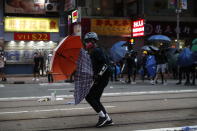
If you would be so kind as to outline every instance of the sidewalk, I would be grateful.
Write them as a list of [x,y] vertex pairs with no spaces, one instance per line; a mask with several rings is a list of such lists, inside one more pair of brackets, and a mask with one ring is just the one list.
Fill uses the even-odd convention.
[[[31,75],[8,75],[6,76],[7,80],[6,82],[0,80],[0,84],[33,84],[44,83],[48,83],[48,79],[47,76],[41,76],[39,77],[39,81],[33,80],[33,76]],[[54,82],[57,83],[62,83],[66,81],[57,81],[59,82]],[[68,82],[70,82],[69,79]]]
[[43,83],[48,83],[48,81],[47,76],[41,76],[39,79],[39,81],[35,81],[31,80],[33,79],[33,76],[7,76],[7,81],[6,82],[0,81],[1,84],[28,84]]
[[[0,81],[0,84],[33,84],[44,83],[48,83],[48,79],[47,76],[40,76],[39,81],[32,80],[33,78],[33,76],[31,75],[25,75],[17,76],[19,75],[15,76],[11,75],[12,76],[7,76],[7,80],[6,82],[2,81]],[[143,81],[139,78],[136,79],[137,85],[142,84],[150,84],[150,81],[149,80],[145,80],[145,82],[141,82]],[[174,84],[179,81],[171,78],[169,78],[168,80],[167,78],[167,83],[172,83]],[[114,81],[115,82],[108,81],[111,83],[121,83],[128,84],[126,83],[125,83],[125,79],[127,78],[123,78],[116,82]],[[57,81],[59,82],[54,82],[57,83],[63,83],[66,81]],[[186,80],[183,80],[183,84],[185,81]],[[68,82],[70,82],[69,79]]]

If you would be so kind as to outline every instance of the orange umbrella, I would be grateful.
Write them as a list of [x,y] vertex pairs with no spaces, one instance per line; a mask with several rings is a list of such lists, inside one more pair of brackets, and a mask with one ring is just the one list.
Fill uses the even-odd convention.
[[76,62],[77,62],[80,51],[81,47],[82,49],[82,44],[81,40],[79,36],[69,36],[65,38],[64,38],[54,50],[54,53],[52,59],[51,66],[51,70],[53,77],[54,81],[63,80],[65,80],[69,78],[75,70],[76,68]]

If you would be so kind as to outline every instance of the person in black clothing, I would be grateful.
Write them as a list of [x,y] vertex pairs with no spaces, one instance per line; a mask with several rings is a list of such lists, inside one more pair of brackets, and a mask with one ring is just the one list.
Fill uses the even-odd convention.
[[131,75],[132,77],[132,84],[136,84],[135,79],[136,79],[137,67],[137,52],[131,51],[133,52],[129,52],[126,54],[126,58],[127,68],[128,79],[127,83],[131,83]]
[[110,75],[111,78],[112,83],[114,81],[118,81],[117,76],[117,64],[115,62],[111,61],[110,63],[112,70],[111,77]]
[[40,65],[40,61],[38,53],[36,52],[34,55],[34,59],[33,72],[34,78],[31,80],[34,80],[39,81],[39,73]]
[[109,81],[110,74],[109,61],[108,57],[106,55],[102,49],[96,45],[97,40],[98,42],[98,37],[96,33],[94,32],[90,32],[85,35],[84,39],[86,43],[86,49],[88,52],[90,56],[93,68],[94,78],[94,83],[85,99],[91,105],[94,110],[98,113],[99,117],[98,124],[97,122],[96,127],[101,127],[113,124],[112,119],[111,119],[106,111],[106,110],[100,101],[102,94]]
[[[39,53],[39,61],[40,61],[40,71],[39,72],[41,76],[44,76],[44,57],[41,52]],[[41,71],[41,72],[40,72]]]
[[[195,61],[194,63],[189,63],[188,61],[187,65],[185,61],[184,63],[185,63],[184,67],[183,65],[179,65],[179,75],[179,79],[178,83],[175,84],[179,85],[182,84],[182,75],[185,74],[186,76],[186,80],[184,84],[184,85],[188,86],[192,85],[195,86],[195,76],[196,78],[195,74],[196,70],[195,72],[196,65]],[[188,45],[182,50],[183,51],[179,54],[182,55],[182,53],[187,53],[184,51],[188,50],[186,51],[190,51],[189,45]],[[182,56],[180,57],[179,55],[178,59],[178,63],[180,64],[181,61],[187,58],[182,58]],[[190,82],[190,77],[192,77],[192,82]],[[190,55],[192,54],[187,54],[191,60]]]
[[167,81],[166,76],[165,78],[165,73],[167,70],[167,62],[168,62],[166,54],[164,50],[164,48],[159,48],[161,49],[157,52],[159,53],[156,53],[156,60],[157,64],[156,73],[157,73],[155,77],[154,82],[157,83],[158,75],[159,74],[161,74],[162,84],[164,84],[165,85]]

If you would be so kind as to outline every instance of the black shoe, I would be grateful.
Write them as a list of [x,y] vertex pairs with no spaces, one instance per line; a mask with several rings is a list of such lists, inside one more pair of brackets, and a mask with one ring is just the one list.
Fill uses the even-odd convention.
[[114,124],[112,120],[113,119],[109,120],[106,120],[108,121],[104,124],[107,126],[115,125]]
[[105,125],[107,121],[107,117],[99,117],[99,119],[96,125],[96,127],[101,127],[105,126]]
[[130,81],[125,82],[128,84],[129,84],[132,82]]
[[176,82],[176,85],[180,85],[181,83],[182,82],[178,82],[177,84]]
[[4,82],[8,80],[6,78],[2,78],[2,82],[3,80]]
[[191,84],[190,82],[187,82],[183,85],[188,86],[192,85]]

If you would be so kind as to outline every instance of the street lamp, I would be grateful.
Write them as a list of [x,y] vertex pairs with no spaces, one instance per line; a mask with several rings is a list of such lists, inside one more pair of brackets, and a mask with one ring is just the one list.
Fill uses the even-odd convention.
[[181,9],[176,9],[177,17],[177,25],[176,29],[177,39],[177,46],[179,49],[179,42],[180,28],[180,17]]
[[182,11],[180,5],[180,0],[177,0],[176,10],[176,14],[177,18],[176,16],[177,20],[177,24],[176,31],[177,45],[177,48],[179,48],[180,44],[179,40],[180,28],[180,14]]
[[181,11],[180,4],[180,0],[177,0],[177,6],[176,10],[177,18],[177,25],[176,29],[177,37],[177,46],[179,49],[180,44],[179,46],[179,41],[180,27],[180,15]]

